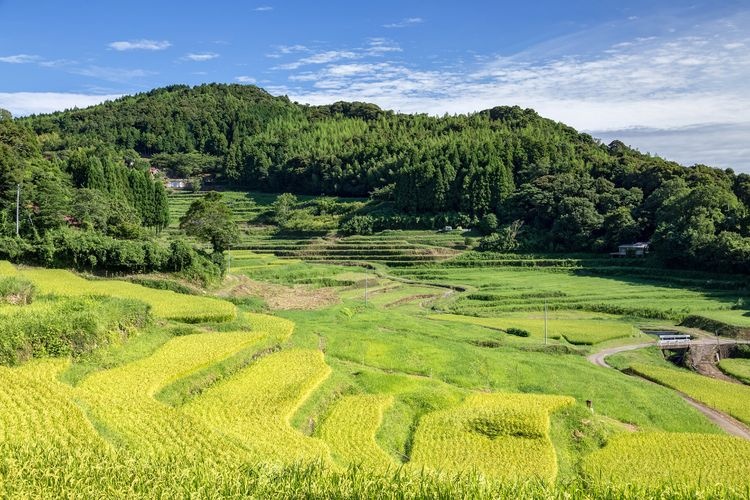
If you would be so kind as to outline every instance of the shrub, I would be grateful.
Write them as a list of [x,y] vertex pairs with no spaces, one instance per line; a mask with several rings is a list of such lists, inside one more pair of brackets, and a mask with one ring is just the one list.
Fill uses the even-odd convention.
[[518,328],[514,328],[512,327],[506,329],[506,333],[510,335],[512,335],[520,337],[530,337],[530,332],[526,330]]
[[67,297],[39,301],[33,305],[22,307],[12,313],[0,317],[0,364],[14,365],[33,357],[58,356],[78,356],[103,345],[122,340],[129,335],[131,329],[140,328],[150,321],[149,306],[139,301],[107,297]]
[[498,220],[496,214],[490,213],[483,216],[480,221],[478,229],[482,234],[487,235],[492,233],[497,230],[498,224]]
[[341,232],[346,235],[371,235],[374,231],[374,221],[373,217],[367,215],[363,216],[359,215],[353,217],[344,223],[341,227]]
[[14,237],[0,237],[0,259],[9,260],[15,262],[22,259],[34,249],[23,239]]
[[20,276],[9,276],[7,277],[0,277],[0,301],[16,305],[29,304],[33,301],[34,296],[36,292],[36,288],[30,280]]

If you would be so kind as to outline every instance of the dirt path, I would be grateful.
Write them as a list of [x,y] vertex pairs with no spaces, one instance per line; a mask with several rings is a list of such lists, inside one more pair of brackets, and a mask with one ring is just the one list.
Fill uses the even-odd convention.
[[246,276],[238,274],[230,274],[225,279],[222,287],[214,292],[217,297],[259,297],[265,300],[271,310],[306,310],[319,309],[339,302],[340,300],[336,292],[330,288],[316,288],[305,285],[299,285],[289,286],[252,280]]
[[[678,391],[676,391],[678,395],[690,405],[702,413],[711,421],[727,433],[750,441],[750,429],[735,419],[726,414],[709,407],[701,403]],[[655,345],[654,342],[608,348],[590,355],[586,358],[592,363],[600,367],[613,368],[605,362],[607,357],[615,354],[639,349]]]

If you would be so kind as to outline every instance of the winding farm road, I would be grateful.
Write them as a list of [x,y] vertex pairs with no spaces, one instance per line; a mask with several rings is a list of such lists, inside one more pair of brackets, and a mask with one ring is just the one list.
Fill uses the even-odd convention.
[[[674,391],[687,403],[702,413],[711,421],[726,432],[731,435],[750,440],[750,429],[740,422],[728,415],[707,406],[678,391]],[[588,361],[598,366],[609,368],[613,368],[605,362],[607,357],[618,353],[630,351],[656,345],[654,342],[645,343],[615,347],[602,350],[587,356]],[[697,341],[703,343],[706,341]]]

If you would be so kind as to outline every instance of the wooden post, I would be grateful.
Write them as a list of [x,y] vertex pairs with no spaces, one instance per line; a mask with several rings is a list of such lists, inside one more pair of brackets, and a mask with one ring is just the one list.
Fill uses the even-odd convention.
[[544,342],[546,346],[548,343],[548,336],[547,315],[547,301],[545,298],[544,307]]

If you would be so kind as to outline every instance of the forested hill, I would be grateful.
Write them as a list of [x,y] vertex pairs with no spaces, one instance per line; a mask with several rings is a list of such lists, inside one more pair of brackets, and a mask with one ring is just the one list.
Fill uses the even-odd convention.
[[618,141],[606,146],[590,136],[518,107],[498,107],[468,115],[436,117],[393,113],[365,103],[337,103],[325,106],[305,106],[290,102],[286,97],[275,97],[254,86],[210,84],[196,87],[172,86],[83,109],[20,119],[39,135],[42,150],[52,154],[82,147],[115,148],[126,157],[147,157],[152,165],[169,168],[174,176],[201,176],[242,188],[271,191],[348,196],[368,196],[387,201],[394,214],[390,221],[381,222],[384,227],[414,223],[414,214],[446,214],[445,221],[459,213],[477,220],[494,213],[501,225],[520,220],[525,223],[523,231],[526,246],[557,250],[609,250],[618,243],[653,239],[655,247],[682,264],[705,260],[709,256],[730,267],[736,262],[750,262],[747,213],[750,202],[750,176],[700,166],[686,167],[632,150]]

